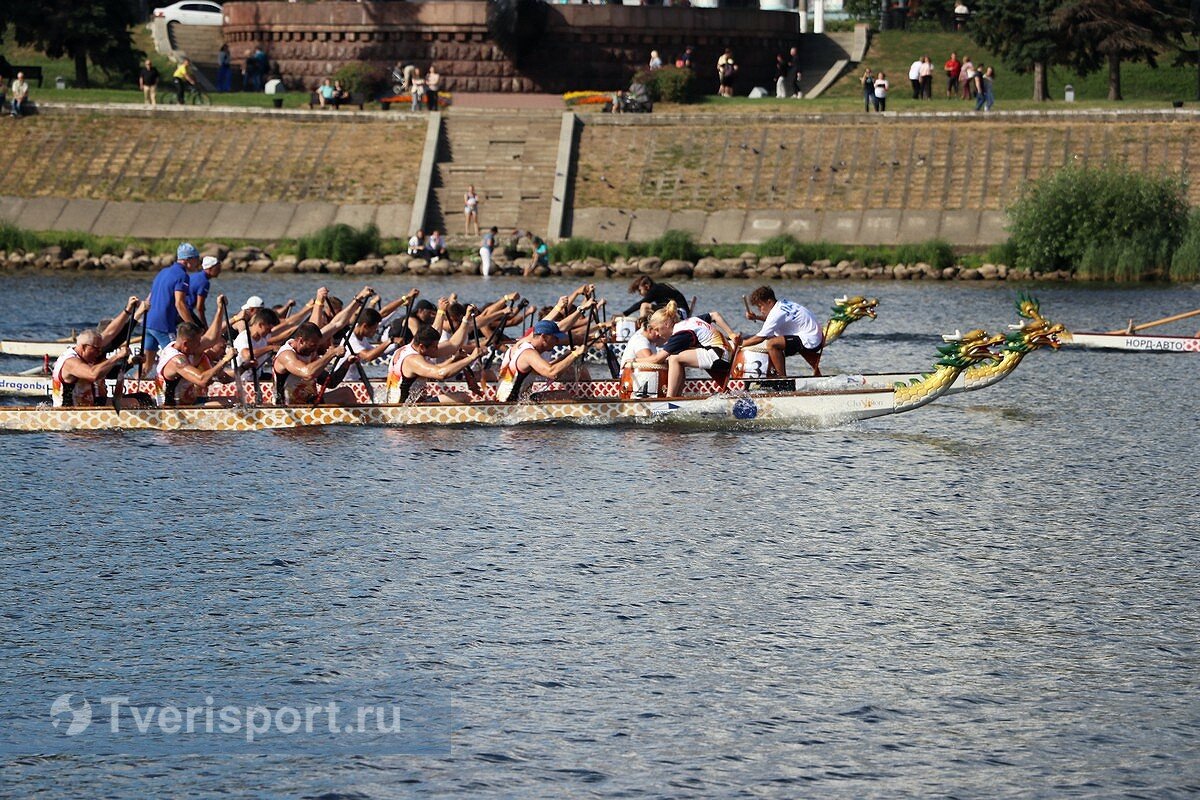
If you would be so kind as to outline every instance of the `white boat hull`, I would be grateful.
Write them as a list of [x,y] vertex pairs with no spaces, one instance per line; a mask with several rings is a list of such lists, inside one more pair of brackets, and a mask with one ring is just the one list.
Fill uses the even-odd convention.
[[1064,346],[1138,352],[1200,353],[1200,337],[1174,336],[1154,336],[1139,334],[1078,333],[1068,332],[1061,335],[1061,341]]

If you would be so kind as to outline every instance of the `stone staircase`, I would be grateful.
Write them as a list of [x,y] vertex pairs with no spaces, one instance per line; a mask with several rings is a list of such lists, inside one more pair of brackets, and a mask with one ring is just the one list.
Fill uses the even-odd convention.
[[468,186],[473,185],[479,198],[479,221],[481,230],[496,225],[503,233],[519,228],[544,237],[548,227],[562,112],[539,110],[503,111],[478,111],[454,110],[443,117],[443,128],[433,180],[433,191],[426,217],[428,229],[441,229],[452,244],[475,245],[478,238],[464,236],[463,198]]
[[823,80],[831,69],[837,67],[839,72],[852,60],[851,52],[854,48],[854,32],[849,31],[820,34],[808,33],[799,36],[799,54],[800,66],[803,76],[800,84],[805,97],[809,97],[812,92]]

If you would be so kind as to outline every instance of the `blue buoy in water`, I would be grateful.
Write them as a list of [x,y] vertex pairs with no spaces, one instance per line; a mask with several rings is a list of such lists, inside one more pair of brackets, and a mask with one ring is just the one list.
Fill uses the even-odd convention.
[[758,407],[751,398],[741,398],[734,402],[733,413],[735,418],[744,420],[756,418],[758,413]]

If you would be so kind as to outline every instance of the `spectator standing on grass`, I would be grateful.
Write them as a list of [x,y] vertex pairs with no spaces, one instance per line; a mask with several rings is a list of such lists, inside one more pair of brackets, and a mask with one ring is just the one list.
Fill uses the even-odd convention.
[[25,80],[23,72],[18,72],[15,79],[12,83],[10,89],[12,98],[11,103],[11,116],[18,119],[24,112],[28,97],[29,86]]
[[156,97],[157,87],[160,76],[158,71],[154,66],[151,60],[147,59],[139,73],[139,87],[143,92],[145,102],[152,106],[156,106]]
[[650,57],[648,64],[648,68],[651,70],[657,70],[662,68],[663,64],[659,52],[656,50],[651,50]]
[[953,99],[958,95],[959,87],[959,78],[961,73],[962,65],[958,60],[956,53],[952,52],[949,59],[944,63],[944,68],[947,78],[947,82],[946,95],[948,99]]
[[734,79],[738,68],[733,57],[732,50],[727,48],[717,61],[717,69],[719,84],[718,92],[720,96],[729,97],[733,97],[734,93],[733,89]]
[[7,81],[4,75],[0,73],[0,110],[4,107],[7,97]]
[[218,51],[217,58],[216,91],[226,93],[231,90],[232,78],[232,65],[230,51],[227,43],[223,43]]
[[995,76],[993,67],[989,66],[982,73],[977,73],[977,81],[976,92],[977,96],[976,105],[976,111],[982,109],[986,112],[991,110],[994,104],[993,86],[994,76]]
[[775,76],[775,91],[777,99],[782,99],[788,96],[787,89],[788,63],[784,55],[781,53],[776,55]]
[[875,77],[873,87],[875,102],[875,110],[879,112],[885,112],[889,86],[885,72],[881,70]]
[[975,89],[976,67],[969,55],[964,55],[963,61],[960,73],[960,77],[961,99],[968,100],[974,97]]
[[878,111],[874,90],[875,79],[871,69],[866,67],[863,74],[860,78],[860,83],[863,91],[864,107],[864,111],[869,113],[874,105]]
[[920,99],[921,93],[920,77],[922,61],[918,57],[910,66],[908,77],[910,81],[912,89],[912,99],[916,100]]
[[431,112],[439,110],[439,103],[440,75],[437,71],[435,65],[431,65],[427,73],[425,81],[425,89],[428,107]]
[[496,240],[498,233],[498,228],[495,225],[483,234],[481,245],[479,252],[481,259],[481,274],[485,277],[489,277],[492,266],[492,255],[496,245]]
[[926,55],[922,57],[920,70],[921,92],[922,99],[928,100],[932,100],[932,75],[933,69],[930,57]]
[[802,96],[800,85],[802,78],[798,48],[793,46],[789,52],[788,66],[787,85],[786,89],[789,96],[799,98]]
[[414,69],[411,78],[411,111],[418,111],[422,110],[425,91],[425,80],[419,69]]
[[269,58],[261,46],[257,46],[252,56],[256,65],[255,72],[256,80],[255,91],[262,91],[265,80],[270,73],[270,63]]

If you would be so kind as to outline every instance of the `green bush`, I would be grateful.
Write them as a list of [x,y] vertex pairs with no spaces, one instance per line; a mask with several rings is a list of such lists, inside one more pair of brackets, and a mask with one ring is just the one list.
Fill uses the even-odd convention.
[[700,251],[691,233],[678,230],[668,230],[660,237],[646,244],[646,254],[658,257],[664,260],[682,260],[694,262],[701,257]]
[[895,251],[895,263],[911,264],[920,263],[926,263],[937,269],[943,269],[955,265],[955,254],[952,246],[945,241],[936,239],[917,244],[900,245]]
[[563,263],[581,260],[588,258],[597,258],[606,263],[611,263],[622,254],[623,248],[619,245],[607,242],[599,242],[586,237],[573,237],[561,241],[550,248],[552,262]]
[[1200,280],[1200,210],[1192,212],[1189,218],[1186,232],[1181,242],[1175,250],[1172,257],[1169,276],[1174,280],[1185,281]]
[[1133,280],[1155,270],[1165,270],[1187,224],[1186,185],[1182,179],[1169,176],[1152,176],[1117,167],[1089,168],[1067,167],[1029,184],[1021,198],[1008,210],[1011,222],[1010,244],[1015,257],[1013,266],[1039,271],[1080,269],[1082,277],[1111,278],[1119,274]]
[[656,70],[643,69],[634,75],[634,82],[639,82],[645,85],[651,100],[678,103],[695,103],[699,98],[699,91],[695,75],[690,69],[671,66],[665,66]]
[[0,220],[0,250],[11,251],[15,250],[30,251],[41,247],[38,237],[33,233],[17,226],[7,220]]
[[357,61],[344,64],[332,74],[332,80],[341,82],[346,91],[352,94],[360,94],[368,100],[389,94],[388,87],[388,81],[389,73],[383,69],[361,61]]
[[296,244],[296,255],[298,259],[320,258],[347,263],[353,263],[381,250],[381,245],[378,228],[371,223],[360,231],[346,224],[335,224],[321,229],[314,233],[298,240]]

